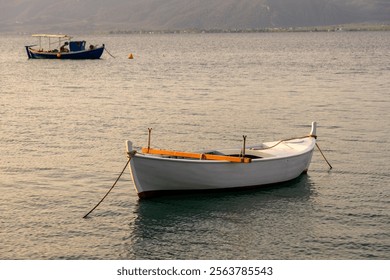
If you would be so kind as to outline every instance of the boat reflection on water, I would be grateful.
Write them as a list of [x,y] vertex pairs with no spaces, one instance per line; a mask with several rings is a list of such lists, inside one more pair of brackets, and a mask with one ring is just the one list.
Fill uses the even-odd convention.
[[[302,222],[308,211],[312,210],[311,202],[313,194],[312,185],[309,175],[304,174],[294,180],[278,185],[271,188],[231,192],[182,195],[139,201],[135,211],[136,218],[130,224],[130,232],[125,242],[126,246],[123,258],[130,259],[245,259],[278,258],[278,250],[271,245],[272,243],[283,244],[290,233],[283,232],[287,223],[291,231],[291,223],[298,230],[304,230],[311,225]],[[267,250],[277,250],[268,255]],[[274,227],[263,227],[270,224]]]

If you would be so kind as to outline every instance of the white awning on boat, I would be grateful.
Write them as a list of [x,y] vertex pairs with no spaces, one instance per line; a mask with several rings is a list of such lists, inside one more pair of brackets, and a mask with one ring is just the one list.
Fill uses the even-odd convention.
[[71,38],[70,36],[62,34],[34,34],[31,36],[35,37],[39,37],[54,38]]

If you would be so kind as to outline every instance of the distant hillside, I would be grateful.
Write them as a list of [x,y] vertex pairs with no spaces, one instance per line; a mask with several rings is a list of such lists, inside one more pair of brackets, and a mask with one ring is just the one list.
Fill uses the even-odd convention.
[[192,29],[257,29],[275,27],[289,27],[331,25],[365,22],[390,22],[390,0],[384,0],[13,0],[0,0],[0,32],[63,32],[78,33],[85,32],[119,30],[169,30]]

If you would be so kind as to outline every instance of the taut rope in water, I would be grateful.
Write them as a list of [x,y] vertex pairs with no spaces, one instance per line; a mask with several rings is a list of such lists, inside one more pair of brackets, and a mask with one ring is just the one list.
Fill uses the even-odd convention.
[[129,164],[132,157],[132,154],[130,153],[128,153],[128,156],[129,158],[127,162],[119,176],[114,183],[107,193],[104,196],[87,214],[83,216],[83,218],[87,218],[87,216],[95,210],[100,204],[108,195],[115,186],[118,181],[122,175],[126,168],[128,164]]
[[328,165],[329,165],[330,169],[334,168],[332,166],[328,161],[321,150],[318,144],[317,143],[316,141],[316,145],[321,154]]
[[116,58],[106,49],[108,48],[104,47],[105,51],[113,58]]

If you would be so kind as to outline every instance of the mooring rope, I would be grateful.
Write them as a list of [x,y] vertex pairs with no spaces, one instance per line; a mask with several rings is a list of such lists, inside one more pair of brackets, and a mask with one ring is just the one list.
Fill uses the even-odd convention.
[[316,141],[316,145],[321,154],[328,165],[329,165],[330,169],[334,168],[332,166],[326,158],[320,148],[318,144],[317,143]]
[[104,47],[105,51],[113,58],[116,58],[106,49],[108,48]]
[[87,218],[87,216],[95,210],[100,204],[108,195],[115,186],[124,172],[127,166],[130,162],[131,159],[134,154],[134,153],[129,152],[131,153],[128,153],[128,160],[125,165],[122,171],[112,186],[109,190],[104,196],[87,214],[83,216],[83,218]]

